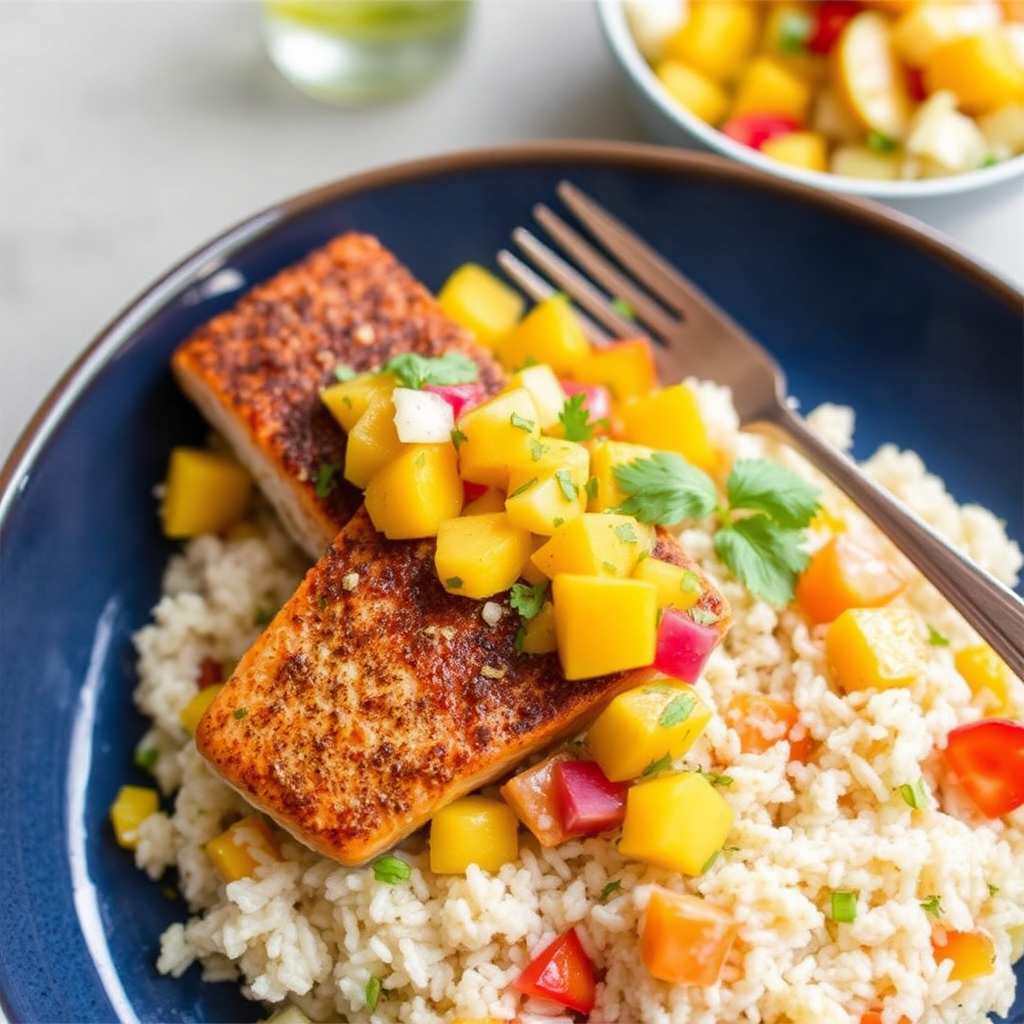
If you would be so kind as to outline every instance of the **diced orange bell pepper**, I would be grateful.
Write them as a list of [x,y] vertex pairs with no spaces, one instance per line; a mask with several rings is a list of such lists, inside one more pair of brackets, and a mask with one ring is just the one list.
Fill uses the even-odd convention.
[[[859,1024],[883,1024],[882,1011],[877,1009],[872,1009],[864,1013],[861,1018]],[[902,1015],[895,1024],[913,1024],[906,1016]]]
[[743,692],[737,694],[730,700],[724,715],[726,724],[737,732],[743,752],[762,753],[778,742],[786,739],[790,745],[790,760],[806,763],[809,755],[811,739],[805,728],[799,724],[799,709],[791,702],[760,693]]
[[655,885],[643,914],[640,929],[640,952],[643,963],[653,977],[673,984],[708,986],[716,984],[740,926],[729,913],[709,901],[694,895],[677,893]]
[[996,958],[994,944],[991,938],[986,932],[980,930],[966,931],[945,930],[944,935],[934,934],[932,942],[934,955],[937,962],[952,960],[953,965],[948,978],[952,981],[968,981],[994,973]]
[[557,763],[573,759],[573,755],[567,751],[559,751],[537,764],[514,775],[500,789],[501,795],[512,808],[519,819],[544,847],[554,847],[570,838],[571,834],[563,828],[555,799],[553,787],[553,771]]
[[855,608],[844,611],[829,625],[825,637],[825,648],[838,685],[845,692],[870,688],[910,687],[923,670],[925,663],[923,644],[918,634],[915,616],[909,609],[893,607],[873,608]]
[[798,579],[795,589],[796,600],[814,624],[830,622],[848,608],[878,607],[886,604],[905,588],[906,580],[895,568],[873,551],[842,533],[830,538],[811,558],[807,567]]

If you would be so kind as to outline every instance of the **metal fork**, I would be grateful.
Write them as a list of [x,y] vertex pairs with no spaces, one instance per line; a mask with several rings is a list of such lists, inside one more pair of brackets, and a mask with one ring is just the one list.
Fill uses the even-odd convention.
[[[539,224],[585,275],[528,231],[518,227],[512,237],[540,274],[506,249],[498,253],[498,262],[511,279],[537,300],[559,289],[567,294],[586,312],[580,316],[595,343],[605,343],[613,337],[637,336],[639,323],[646,328],[662,380],[680,380],[688,376],[730,386],[742,429],[771,433],[790,443],[854,501],[995,650],[1018,677],[1024,678],[1024,601],[964,556],[859,469],[855,462],[818,437],[787,402],[784,373],[769,353],[727,314],[629,228],[570,182],[562,182],[556,191],[567,208],[617,262],[613,262],[565,220],[541,203],[533,209]],[[611,296],[628,304],[632,317],[621,314]]]

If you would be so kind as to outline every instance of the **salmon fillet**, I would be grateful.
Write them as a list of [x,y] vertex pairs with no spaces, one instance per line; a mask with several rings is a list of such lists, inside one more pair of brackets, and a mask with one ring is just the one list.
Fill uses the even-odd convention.
[[[389,541],[377,533],[363,508],[350,520],[237,667],[201,721],[195,738],[199,750],[219,775],[304,844],[348,866],[367,862],[412,832],[448,802],[506,774],[529,755],[581,730],[613,696],[649,678],[649,668],[582,680],[565,680],[556,655],[518,654],[514,639],[520,622],[505,593],[492,598],[504,611],[496,626],[482,620],[482,602],[447,593],[436,576],[433,541]],[[697,572],[702,586],[701,607],[717,617],[721,636],[729,626],[728,603],[670,535],[661,530],[654,555]]]
[[[334,369],[344,365],[358,372],[378,368],[391,356],[412,351],[428,357],[457,351],[477,363],[485,393],[497,392],[506,379],[498,363],[466,331],[443,315],[434,297],[374,237],[347,232],[244,295],[235,306],[197,330],[173,353],[172,369],[180,385],[212,425],[223,434],[264,491],[295,541],[315,559],[362,503],[361,492],[341,477],[345,434],[319,399],[319,390],[335,382]],[[338,466],[327,488],[315,486],[323,467]]]

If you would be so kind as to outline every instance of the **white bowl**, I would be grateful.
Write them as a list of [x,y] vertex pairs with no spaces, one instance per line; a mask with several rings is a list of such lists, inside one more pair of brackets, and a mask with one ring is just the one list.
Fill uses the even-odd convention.
[[694,115],[671,97],[661,84],[635,43],[628,24],[622,0],[596,0],[598,15],[604,35],[622,71],[633,106],[653,138],[660,143],[691,148],[696,144],[778,177],[831,191],[882,199],[908,199],[956,195],[1024,176],[1024,154],[988,167],[951,176],[916,180],[885,181],[856,178],[829,173],[804,170],[767,157],[757,150],[737,142]]

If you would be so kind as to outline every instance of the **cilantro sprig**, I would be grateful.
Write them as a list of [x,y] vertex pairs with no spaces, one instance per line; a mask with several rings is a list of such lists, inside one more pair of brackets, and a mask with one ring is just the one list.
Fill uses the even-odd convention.
[[569,441],[582,442],[590,440],[593,436],[596,424],[591,422],[589,418],[589,411],[585,403],[586,397],[585,392],[580,392],[567,398],[558,416],[558,421],[562,425],[565,439]]
[[394,373],[400,385],[412,389],[421,389],[426,385],[444,386],[475,382],[478,375],[478,365],[470,359],[457,353],[449,353],[434,357],[427,357],[414,353],[403,353],[386,361],[380,371]]
[[677,454],[659,451],[649,457],[636,459],[613,470],[617,484],[627,497],[618,510],[642,521],[667,526],[716,514],[720,521],[713,538],[716,554],[753,594],[781,607],[792,599],[796,575],[806,567],[809,557],[804,546],[805,530],[818,508],[818,490],[794,472],[763,458],[738,460],[725,484],[724,500],[709,476]]

